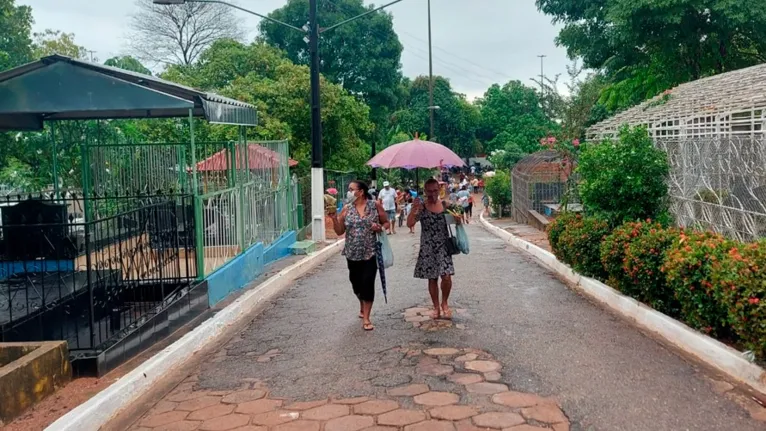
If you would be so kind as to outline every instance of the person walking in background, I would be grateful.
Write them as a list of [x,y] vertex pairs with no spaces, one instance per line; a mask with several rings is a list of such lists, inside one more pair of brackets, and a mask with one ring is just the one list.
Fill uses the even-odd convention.
[[[434,310],[431,317],[437,319],[441,317],[448,319],[452,319],[452,312],[448,302],[452,287],[452,277],[455,273],[452,257],[448,251],[446,243],[450,237],[447,221],[445,215],[446,209],[443,202],[438,199],[439,193],[439,183],[435,180],[428,180],[425,185],[426,200],[424,204],[420,199],[414,201],[412,211],[408,217],[407,224],[412,229],[418,221],[421,225],[420,249],[414,273],[415,278],[428,280],[428,287]],[[439,279],[441,279],[441,301],[439,297]],[[461,223],[457,217],[456,222]]]
[[396,205],[397,193],[392,187],[391,189],[389,181],[385,181],[383,184],[384,188],[378,193],[378,198],[388,218],[391,222],[388,231],[389,234],[395,234]]
[[352,285],[353,291],[360,303],[360,312],[359,316],[363,322],[363,329],[368,332],[374,329],[370,316],[374,300],[375,282],[378,270],[376,252],[377,234],[388,228],[390,224],[381,204],[376,202],[369,193],[369,188],[364,182],[354,181],[349,184],[346,201],[340,215],[334,215],[332,219],[335,232],[338,236],[346,234],[343,254],[346,258],[349,272],[349,279]]
[[[457,194],[457,203],[461,205],[463,209],[466,216],[470,210],[471,202],[470,203],[471,195],[467,189],[467,185],[462,185],[460,190]],[[466,224],[469,224],[468,219],[466,219]]]

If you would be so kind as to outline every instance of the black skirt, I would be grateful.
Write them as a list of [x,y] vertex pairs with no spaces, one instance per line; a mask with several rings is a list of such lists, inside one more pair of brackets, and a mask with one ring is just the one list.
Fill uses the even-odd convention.
[[352,285],[353,291],[359,300],[367,302],[374,302],[375,283],[378,269],[376,256],[373,256],[370,260],[358,261],[347,260],[349,272],[349,279]]

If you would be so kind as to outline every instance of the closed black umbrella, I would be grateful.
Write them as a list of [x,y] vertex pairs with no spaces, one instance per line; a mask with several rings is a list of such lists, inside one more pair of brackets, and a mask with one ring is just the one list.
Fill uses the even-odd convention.
[[380,241],[376,241],[376,251],[377,263],[381,280],[382,288],[384,296],[385,303],[387,303],[387,291],[386,284],[385,269],[383,257],[382,252],[382,244]]

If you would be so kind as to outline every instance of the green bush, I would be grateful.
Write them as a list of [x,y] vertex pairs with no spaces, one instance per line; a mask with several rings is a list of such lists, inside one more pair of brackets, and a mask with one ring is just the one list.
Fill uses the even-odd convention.
[[605,141],[594,145],[590,144],[585,147],[579,157],[577,170],[581,179],[579,190],[580,196],[586,210],[590,214],[606,219],[613,227],[628,221],[656,219],[667,210],[667,190],[666,180],[669,170],[666,154],[661,150],[655,148],[645,128],[621,128],[618,141]]
[[492,204],[500,215],[502,217],[502,212],[511,202],[511,180],[509,174],[498,169],[493,177],[488,178],[486,182],[486,191],[491,199]]
[[593,217],[584,217],[577,215],[574,219],[565,224],[564,230],[559,237],[557,246],[559,250],[557,256],[579,273],[599,279],[605,279],[605,273],[600,258],[600,247],[603,240],[610,232],[609,226],[606,221]]
[[638,236],[628,246],[625,258],[625,273],[634,292],[634,297],[657,310],[672,317],[680,317],[680,306],[674,291],[668,285],[665,275],[662,271],[666,258],[667,251],[680,239],[681,231],[674,228],[664,229],[660,223],[643,223],[644,234]]
[[744,346],[762,360],[766,359],[766,239],[755,243],[735,245],[714,267],[713,284],[720,287],[720,298],[727,310],[727,322]]
[[707,232],[680,233],[679,240],[674,243],[667,252],[663,271],[666,275],[668,286],[674,291],[676,299],[679,301],[681,316],[686,323],[695,328],[712,335],[726,335],[728,310],[721,298],[719,286],[713,279],[714,270],[719,267],[729,251],[733,248],[735,243],[718,234]]
[[630,292],[630,287],[631,280],[627,275],[625,270],[626,258],[626,253],[629,246],[635,238],[645,233],[647,224],[643,222],[627,222],[618,227],[607,236],[601,244],[600,255],[600,259],[608,279],[608,284],[614,288],[624,293],[632,296]]
[[547,234],[549,243],[554,254],[560,261],[564,262],[566,261],[560,253],[559,242],[561,235],[564,231],[567,225],[577,219],[577,214],[570,212],[566,212],[557,216],[547,227]]

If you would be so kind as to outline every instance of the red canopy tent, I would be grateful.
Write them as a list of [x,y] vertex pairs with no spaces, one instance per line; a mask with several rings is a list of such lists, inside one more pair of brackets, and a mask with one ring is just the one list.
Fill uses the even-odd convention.
[[[274,169],[279,168],[281,161],[281,157],[279,153],[265,147],[255,144],[247,144],[247,155],[239,154],[235,163],[236,169],[243,169],[247,159],[247,169],[251,170]],[[197,163],[197,171],[224,171],[229,169],[229,163],[230,157],[228,149],[223,149],[208,158]],[[288,163],[289,167],[297,166],[298,162],[292,159],[288,159]]]

